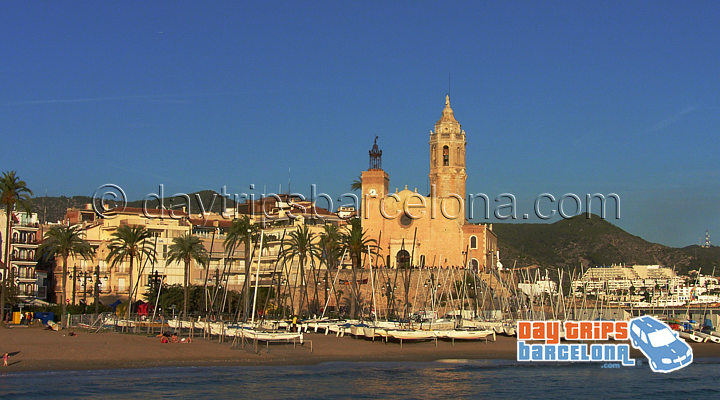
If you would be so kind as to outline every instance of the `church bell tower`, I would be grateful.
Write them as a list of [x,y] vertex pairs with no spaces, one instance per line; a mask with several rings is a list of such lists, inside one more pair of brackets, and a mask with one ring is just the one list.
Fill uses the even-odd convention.
[[378,138],[376,135],[374,143],[369,153],[369,169],[361,172],[361,183],[363,210],[362,213],[363,218],[370,218],[372,213],[377,213],[379,209],[379,202],[388,194],[389,176],[382,168],[382,152],[377,143]]
[[440,119],[435,123],[435,131],[430,131],[430,174],[429,172],[431,197],[438,197],[442,198],[456,195],[465,200],[465,187],[467,178],[465,157],[466,141],[465,131],[461,129],[460,123],[455,119],[453,111],[450,105],[449,95],[446,95],[445,105]]

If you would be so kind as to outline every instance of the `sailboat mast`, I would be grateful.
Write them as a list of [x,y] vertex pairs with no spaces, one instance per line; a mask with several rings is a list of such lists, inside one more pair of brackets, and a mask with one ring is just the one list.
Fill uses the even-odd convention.
[[259,282],[260,262],[262,254],[262,250],[264,235],[264,230],[261,230],[260,244],[258,257],[256,273],[256,282],[254,291],[253,304],[251,316],[251,325],[254,324],[254,319],[256,308]]

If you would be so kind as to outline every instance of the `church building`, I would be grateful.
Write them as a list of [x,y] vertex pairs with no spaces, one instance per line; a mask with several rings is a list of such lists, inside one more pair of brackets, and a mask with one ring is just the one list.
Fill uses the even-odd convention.
[[466,200],[466,134],[454,115],[447,95],[441,118],[436,122],[434,131],[430,131],[429,146],[429,170],[430,192],[427,196],[408,189],[389,191],[389,175],[381,168],[382,153],[377,144],[377,137],[370,153],[370,169],[361,173],[362,194],[360,215],[363,229],[367,231],[367,236],[378,241],[381,258],[378,264],[393,267],[417,266],[436,267],[464,267],[482,270],[498,264],[497,239],[491,224],[473,224],[466,220],[464,204]]

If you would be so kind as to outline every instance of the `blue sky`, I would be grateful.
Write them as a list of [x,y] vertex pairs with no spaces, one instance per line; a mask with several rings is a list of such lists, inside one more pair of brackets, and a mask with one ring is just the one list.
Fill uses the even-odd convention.
[[335,196],[347,191],[350,183],[367,165],[367,152],[377,134],[384,152],[383,167],[391,175],[391,188],[407,185],[426,192],[428,167],[428,133],[440,116],[451,73],[451,102],[468,138],[468,192],[516,194],[520,213],[529,212],[538,193],[619,193],[623,218],[611,222],[649,240],[676,246],[698,243],[707,228],[720,240],[720,161],[717,137],[720,132],[720,5],[712,2],[353,2],[261,2],[8,2],[0,15],[0,72],[0,133],[3,137],[1,170],[15,169],[38,195],[90,195],[97,186],[108,182],[121,185],[134,200],[164,184],[166,193],[227,188],[231,193],[246,191],[252,182],[259,189],[286,190],[290,167],[294,191],[309,192],[310,183]]

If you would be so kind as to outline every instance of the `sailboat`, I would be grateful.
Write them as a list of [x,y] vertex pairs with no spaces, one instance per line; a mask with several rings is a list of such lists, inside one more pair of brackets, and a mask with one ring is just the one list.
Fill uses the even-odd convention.
[[496,339],[496,335],[494,330],[461,329],[455,329],[451,330],[447,330],[435,331],[435,334],[440,338],[458,340],[478,340],[485,339],[491,336],[493,341],[497,340]]

